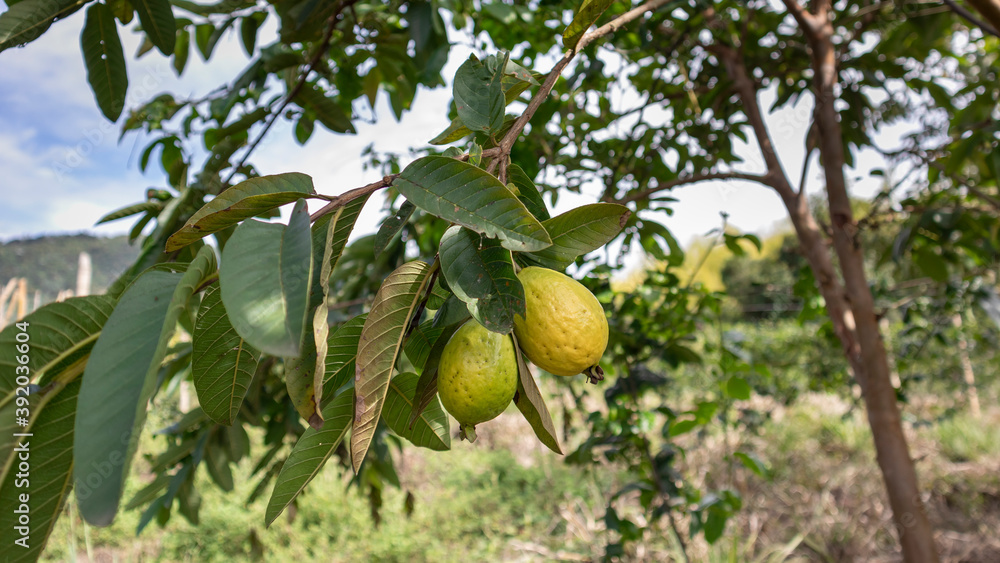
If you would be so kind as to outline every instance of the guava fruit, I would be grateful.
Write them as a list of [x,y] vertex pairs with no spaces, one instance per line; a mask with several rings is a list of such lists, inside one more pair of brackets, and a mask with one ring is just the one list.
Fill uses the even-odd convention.
[[603,373],[597,365],[607,347],[609,331],[607,319],[599,301],[587,288],[572,278],[554,270],[538,267],[526,267],[517,274],[523,285],[526,299],[525,316],[516,315],[514,322],[514,333],[523,352],[537,366],[555,375],[570,376],[585,372],[592,381],[602,379]]
[[517,389],[518,370],[513,343],[510,336],[489,331],[474,320],[469,320],[454,333],[442,351],[438,371],[438,393],[443,406],[460,424],[462,438],[475,441],[475,425],[493,419],[503,412],[511,402]]

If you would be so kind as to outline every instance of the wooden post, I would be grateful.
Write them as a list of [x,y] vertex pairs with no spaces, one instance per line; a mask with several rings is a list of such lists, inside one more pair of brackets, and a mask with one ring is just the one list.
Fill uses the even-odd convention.
[[977,389],[975,383],[975,377],[968,350],[968,343],[963,330],[963,321],[961,313],[955,313],[952,318],[953,325],[957,330],[957,345],[959,358],[962,370],[963,378],[966,388],[966,396],[969,406],[971,415],[977,419],[981,417],[981,409]]
[[78,272],[76,284],[76,296],[85,296],[90,295],[92,279],[92,267],[91,256],[86,252],[80,252],[78,262]]

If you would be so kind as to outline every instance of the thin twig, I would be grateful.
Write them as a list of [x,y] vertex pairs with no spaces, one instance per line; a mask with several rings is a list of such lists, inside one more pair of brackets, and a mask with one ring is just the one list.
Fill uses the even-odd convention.
[[[392,174],[386,176],[379,180],[361,187],[355,188],[347,191],[337,196],[324,196],[329,202],[320,209],[311,215],[310,220],[314,222],[321,217],[352,201],[361,197],[365,197],[383,188],[390,186],[401,174]],[[491,158],[499,155],[501,150],[497,147],[482,151],[482,158]],[[459,161],[467,161],[469,157],[468,153],[453,157]]]
[[990,25],[976,16],[953,0],[943,0],[946,5],[951,8],[953,12],[977,26],[986,34],[1000,38],[1000,33]]
[[498,145],[502,150],[504,156],[509,154],[516,140],[535,113],[551,92],[561,73],[577,54],[593,41],[611,33],[648,12],[656,10],[666,4],[670,0],[651,0],[584,35],[572,50],[567,51],[550,71],[538,92],[533,96],[524,112],[515,121],[511,128]]

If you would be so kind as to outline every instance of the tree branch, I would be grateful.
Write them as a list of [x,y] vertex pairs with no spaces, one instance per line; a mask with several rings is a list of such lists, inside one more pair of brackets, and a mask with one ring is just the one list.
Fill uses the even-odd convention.
[[276,111],[271,114],[263,129],[244,154],[238,164],[232,167],[232,171],[223,183],[223,190],[230,188],[229,184],[242,166],[244,166],[251,155],[259,145],[287,106],[303,88],[309,76],[319,63],[329,48],[337,21],[343,11],[359,0],[343,0],[337,8],[328,19],[325,33],[318,48],[308,63],[306,69],[300,76],[297,82],[285,97]]
[[[311,222],[315,222],[319,218],[356,199],[367,196],[379,190],[390,186],[401,174],[390,174],[375,182],[356,188],[347,191],[337,196],[329,198],[329,202],[310,216]],[[495,147],[483,151],[482,158],[492,158],[501,155],[500,147]],[[453,158],[460,161],[466,161],[470,158],[468,154],[463,154]]]
[[561,73],[577,54],[593,41],[611,33],[648,12],[656,10],[666,4],[670,0],[651,0],[627,12],[596,29],[585,34],[573,49],[566,52],[550,71],[538,92],[533,96],[524,112],[517,118],[508,132],[503,138],[499,145],[504,156],[509,154],[515,142],[525,127],[552,90]]
[[1000,38],[1000,33],[992,26],[988,23],[978,18],[973,14],[953,0],[943,0],[946,5],[955,13],[981,29],[985,34]]
[[743,110],[753,130],[768,170],[769,185],[776,189],[783,198],[794,196],[794,191],[789,182],[786,174],[776,152],[762,115],[754,83],[749,76],[745,66],[738,52],[729,46],[718,44],[705,46],[711,52],[717,55],[722,61],[743,104]]
[[968,0],[971,5],[987,20],[994,29],[1000,31],[1000,0]]
[[728,180],[737,179],[757,182],[766,185],[770,185],[771,179],[766,175],[761,175],[736,172],[725,172],[721,173],[712,173],[686,176],[662,183],[656,187],[630,194],[625,197],[618,199],[607,197],[602,201],[624,204],[646,198],[653,194],[663,191],[668,190],[684,185],[706,181],[715,180]]

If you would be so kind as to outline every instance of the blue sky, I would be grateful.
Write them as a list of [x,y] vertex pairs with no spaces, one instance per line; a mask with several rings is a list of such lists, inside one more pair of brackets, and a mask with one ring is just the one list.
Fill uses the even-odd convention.
[[[119,127],[101,116],[88,85],[79,45],[82,11],[65,21],[57,22],[41,38],[25,47],[0,54],[0,240],[64,232],[87,232],[110,235],[128,232],[130,219],[94,227],[97,220],[107,211],[142,200],[145,189],[165,183],[159,167],[152,164],[145,175],[138,171],[138,157],[146,141],[131,133],[118,143]],[[382,97],[376,105],[379,122],[375,125],[358,122],[358,136],[334,135],[319,127],[305,148],[294,143],[289,126],[280,120],[252,159],[263,174],[297,171],[312,175],[318,192],[334,195],[377,179],[376,172],[362,170],[361,150],[374,141],[379,151],[404,151],[410,147],[419,147],[448,124],[445,115],[451,89],[420,90],[414,108],[397,124]],[[785,217],[779,198],[768,189],[744,182],[711,182],[678,189],[674,216],[663,220],[682,243],[719,225],[719,211],[728,212],[732,226],[748,231],[766,233]],[[249,62],[232,30],[220,43],[209,65],[203,62],[193,46],[184,76],[177,78],[168,60],[154,50],[137,61],[133,57],[139,42],[133,25],[121,32],[129,68],[129,108],[166,91],[181,96],[204,94],[224,76],[230,81]],[[807,100],[770,117],[768,122],[789,176],[797,181],[801,170],[804,137],[812,103]],[[868,178],[867,169],[882,165],[879,158],[867,152],[859,157],[860,168],[849,176],[858,179],[852,191],[859,195],[870,195],[881,185],[881,178]],[[359,222],[359,232],[373,232],[381,212],[381,202],[371,201]],[[558,211],[595,200],[596,193],[560,198]],[[820,169],[814,160],[808,184],[811,191],[821,189]],[[465,55],[455,51],[444,75],[451,76]],[[760,162],[759,152],[753,146],[744,149],[748,163]],[[882,135],[889,147],[904,126]],[[264,34],[274,32],[273,22],[260,32]],[[761,94],[765,107],[771,95]]]

